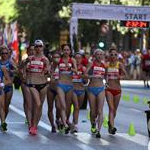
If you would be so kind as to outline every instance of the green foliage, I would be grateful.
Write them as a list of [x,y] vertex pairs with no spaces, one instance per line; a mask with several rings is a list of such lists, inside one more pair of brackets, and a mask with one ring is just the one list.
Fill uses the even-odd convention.
[[0,0],[0,19],[1,17],[6,21],[4,22],[9,22],[17,16],[17,9],[15,9],[15,6],[16,0]]
[[66,21],[60,18],[58,14],[59,10],[61,10],[62,6],[61,0],[55,0],[55,4],[53,0],[29,0],[24,2],[22,2],[18,1],[16,6],[19,12],[18,19],[19,24],[24,27],[27,31],[29,36],[29,39],[32,41],[38,38],[40,38],[46,41],[51,41],[49,42],[54,43],[58,44],[59,40],[59,32],[63,27],[65,23],[66,25]]
[[[5,17],[5,22],[9,22],[14,19],[17,19],[21,28],[26,30],[28,35],[29,40],[33,41],[34,40],[38,38],[40,38],[53,44],[58,45],[59,41],[59,34],[61,30],[65,29],[69,29],[69,22],[68,24],[71,14],[71,5],[73,2],[76,3],[87,3],[104,4],[108,4],[131,5],[137,6],[144,5],[150,5],[150,1],[148,0],[136,0],[132,1],[124,0],[73,0],[20,0],[0,0],[0,17]],[[79,34],[77,38],[79,40],[85,45],[88,43],[94,43],[92,42],[98,43],[102,37],[100,35],[100,29],[101,21],[96,21],[82,20],[80,21],[79,22]],[[116,30],[121,33],[124,34],[129,31],[124,28],[120,28],[119,23],[120,22],[115,21],[114,23],[112,20],[112,24],[113,30]]]

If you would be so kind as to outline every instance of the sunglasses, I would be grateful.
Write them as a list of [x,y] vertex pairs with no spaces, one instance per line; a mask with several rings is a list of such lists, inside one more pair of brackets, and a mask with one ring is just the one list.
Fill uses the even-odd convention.
[[2,53],[2,55],[8,55],[8,53]]
[[36,45],[35,48],[41,47],[40,48],[44,46],[41,45]]
[[111,57],[116,56],[118,55],[116,54],[110,54]]

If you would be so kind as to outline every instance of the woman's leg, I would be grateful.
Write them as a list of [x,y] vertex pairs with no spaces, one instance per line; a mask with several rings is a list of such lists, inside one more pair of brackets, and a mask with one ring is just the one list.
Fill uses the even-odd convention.
[[58,96],[55,97],[55,101],[56,113],[56,122],[59,121],[60,121],[61,117],[61,107],[60,102],[58,98]]
[[28,122],[29,127],[33,126],[32,125],[32,99],[31,94],[29,88],[30,87],[26,87],[28,86],[22,84],[21,86],[24,100],[24,109],[26,116],[26,118]]
[[114,127],[114,120],[115,112],[114,99],[113,95],[109,92],[106,92],[106,99],[108,104],[109,110],[109,124],[112,126],[110,127]]
[[3,131],[6,131],[7,129],[7,124],[5,122],[5,101],[4,94],[3,92],[0,96],[0,113],[1,123],[1,127]]
[[101,128],[103,121],[103,109],[105,96],[105,92],[104,91],[100,93],[97,97],[97,113],[98,121],[97,119],[98,123],[98,131],[102,130],[101,129]]
[[97,113],[96,106],[96,98],[93,94],[89,92],[88,94],[88,98],[90,107],[90,116],[91,126],[92,124],[91,128],[91,132],[94,133],[96,132],[96,111]]
[[32,97],[34,105],[33,103],[32,108],[33,111],[34,109],[33,113],[32,124],[33,127],[37,127],[37,126],[39,119],[39,115],[41,114],[40,109],[41,111],[41,104],[42,106],[39,93],[35,88],[31,87],[30,86],[30,90]]
[[67,120],[67,124],[70,126],[71,125],[69,121],[71,111],[71,107],[73,96],[73,89],[70,89],[66,94],[66,110]]
[[21,83],[21,87],[23,98],[23,106],[26,117],[26,118],[28,121],[27,116],[27,109],[26,111],[27,107],[26,105],[26,101],[25,98],[26,100],[25,91],[25,84]]
[[59,100],[61,107],[61,116],[63,124],[65,127],[69,127],[68,126],[66,122],[67,119],[66,114],[66,107],[65,94],[63,90],[59,87],[57,87],[58,100]]
[[85,95],[86,94],[83,94],[78,97],[79,109],[82,107],[84,101]]
[[7,116],[9,111],[9,105],[10,105],[13,93],[13,91],[8,91],[10,92],[5,93],[5,120]]
[[41,104],[39,116],[38,122],[39,122],[42,115],[42,109],[43,105],[47,92],[47,86],[45,86],[45,87],[41,89],[39,93],[40,95],[40,100]]
[[121,94],[118,94],[118,95],[114,97],[114,117],[115,119],[116,115],[119,103],[120,102]]
[[73,97],[72,102],[74,107],[73,116],[73,124],[74,126],[78,124],[78,120],[79,108],[78,98],[76,94],[74,93],[73,92]]
[[80,109],[83,103],[84,99],[84,94],[83,94],[79,96],[77,96],[74,92],[73,97],[74,110],[73,115],[73,122],[74,124],[78,124],[79,112]]
[[4,94],[3,94],[1,95],[0,96],[0,113],[1,123],[5,122],[5,101]]
[[49,90],[47,90],[47,96],[48,110],[48,116],[50,123],[52,127],[52,129],[55,128],[54,119],[53,109],[54,101],[54,97],[53,93]]

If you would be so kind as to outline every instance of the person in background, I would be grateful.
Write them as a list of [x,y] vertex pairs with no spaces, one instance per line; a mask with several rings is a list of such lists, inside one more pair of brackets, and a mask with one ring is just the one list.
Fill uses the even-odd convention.
[[143,75],[144,87],[145,87],[149,88],[149,83],[148,83],[150,76],[150,49],[148,49],[147,52],[147,54],[143,54],[141,57],[142,61],[142,69]]
[[[32,100],[30,91],[28,86],[27,85],[27,80],[26,76],[27,74],[27,70],[29,63],[25,64],[26,58],[24,61],[23,59],[19,66],[18,73],[19,71],[19,75],[21,82],[21,86],[23,97],[23,103],[24,111],[26,116],[26,120],[25,123],[27,123],[30,128],[32,125],[32,110],[33,112],[32,108],[33,102]],[[27,60],[29,56],[33,56],[35,54],[34,45],[29,45],[27,48],[27,56],[28,54]]]
[[62,122],[61,124],[60,109],[61,111],[60,104],[58,99],[57,90],[57,84],[59,77],[59,71],[58,64],[60,60],[60,55],[56,50],[52,55],[52,59],[50,71],[50,78],[48,78],[49,80],[48,79],[49,84],[47,92],[47,96],[48,110],[48,117],[51,124],[52,128],[51,132],[54,133],[56,132],[56,126],[54,122],[54,113],[53,115],[54,107],[54,103],[55,101],[56,115],[56,122],[58,130],[62,129],[61,128],[61,126]]
[[[1,65],[0,63],[0,111],[1,125],[1,130],[3,131],[7,131],[7,123],[5,122],[6,118],[6,114],[5,107],[6,109],[6,104],[5,100],[6,102],[4,91],[5,84],[4,81],[4,77],[5,79],[5,83],[8,79],[8,82],[10,82],[10,78],[9,73],[6,67]],[[3,49],[8,49],[5,47],[0,47],[0,50],[3,51]]]
[[141,54],[139,49],[138,49],[134,52],[134,56],[133,65],[134,66],[133,73],[133,79],[135,80],[136,79],[140,79],[141,77],[140,73],[141,71]]
[[86,68],[82,63],[82,61],[83,55],[80,51],[75,54],[75,59],[77,63],[77,73],[73,73],[73,74],[72,78],[74,87],[73,98],[73,103],[72,101],[74,108],[73,114],[73,118],[72,131],[70,132],[74,133],[78,132],[78,125],[79,111],[83,103],[85,94],[85,89],[84,84],[83,80],[84,81],[82,77],[86,69]]
[[9,105],[10,105],[13,93],[13,83],[14,75],[16,67],[12,61],[9,56],[9,49],[7,47],[3,47],[1,50],[1,58],[0,62],[1,66],[6,68],[9,74],[9,80],[5,80],[5,76],[4,79],[3,78],[5,85],[4,89],[5,105],[5,120],[7,116],[9,111]]

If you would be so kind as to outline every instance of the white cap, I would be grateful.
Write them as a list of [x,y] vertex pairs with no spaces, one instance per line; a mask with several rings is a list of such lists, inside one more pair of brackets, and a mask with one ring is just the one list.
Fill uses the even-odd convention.
[[136,49],[136,52],[140,52],[140,49]]
[[81,49],[80,51],[79,49],[79,53],[82,55],[84,55],[85,54],[84,50]]
[[38,39],[39,40],[35,40],[34,45],[34,46],[39,45],[40,45],[44,46],[43,41]]
[[96,49],[96,51],[95,49],[93,53],[95,56],[97,52],[101,52],[104,53],[103,50],[99,49]]

